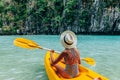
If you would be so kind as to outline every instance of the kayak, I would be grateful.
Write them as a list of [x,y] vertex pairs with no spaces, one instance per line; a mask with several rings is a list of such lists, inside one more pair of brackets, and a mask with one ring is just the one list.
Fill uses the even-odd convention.
[[[55,69],[55,67],[51,66],[50,63],[50,51],[47,51],[44,59],[44,63],[46,72],[48,76],[48,79],[51,80],[109,80],[109,79],[103,76],[98,73],[94,72],[94,71],[87,68],[81,65],[79,65],[80,73],[80,75],[74,78],[68,79],[64,78],[58,74],[56,74]],[[63,67],[65,67],[65,64],[61,62],[58,62],[60,63],[56,63],[62,66]],[[60,54],[54,53],[53,56],[54,54],[54,58],[55,58]],[[101,79],[98,79],[99,78]]]

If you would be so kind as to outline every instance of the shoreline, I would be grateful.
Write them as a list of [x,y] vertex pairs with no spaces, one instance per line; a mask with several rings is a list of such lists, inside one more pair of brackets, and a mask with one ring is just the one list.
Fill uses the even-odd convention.
[[[118,31],[114,31],[116,32],[84,32],[74,33],[77,35],[120,35],[120,32]],[[44,33],[34,34],[33,33],[23,34],[13,34],[9,33],[11,34],[0,34],[0,36],[13,35],[60,35],[60,32],[59,34],[55,33],[57,34],[46,33],[48,34]]]

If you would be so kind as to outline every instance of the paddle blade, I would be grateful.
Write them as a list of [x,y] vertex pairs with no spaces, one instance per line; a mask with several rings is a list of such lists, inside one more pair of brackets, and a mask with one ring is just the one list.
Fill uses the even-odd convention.
[[94,66],[96,63],[94,59],[89,57],[83,58],[84,62],[85,60],[86,62],[87,63],[90,65]]
[[14,41],[14,45],[16,45],[16,46],[29,49],[41,48],[43,47],[41,47],[36,43],[34,41],[23,38],[16,38]]

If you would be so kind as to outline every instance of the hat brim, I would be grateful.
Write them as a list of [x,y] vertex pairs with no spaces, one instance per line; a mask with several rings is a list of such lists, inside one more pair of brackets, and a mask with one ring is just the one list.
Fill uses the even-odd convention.
[[[60,38],[62,45],[66,48],[75,48],[77,43],[77,39],[75,34],[71,31],[68,30],[62,33]],[[64,38],[66,34],[70,34],[73,38],[73,42],[74,41],[72,45],[69,45],[64,42]]]

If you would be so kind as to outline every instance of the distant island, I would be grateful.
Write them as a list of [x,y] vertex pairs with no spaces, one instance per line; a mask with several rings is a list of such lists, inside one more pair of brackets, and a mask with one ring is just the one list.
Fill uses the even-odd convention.
[[29,35],[38,34],[57,35],[61,33],[65,30],[71,30],[77,34],[83,34],[87,35],[91,34],[98,35],[120,35],[120,4],[119,0],[1,0],[0,3],[0,35]]

